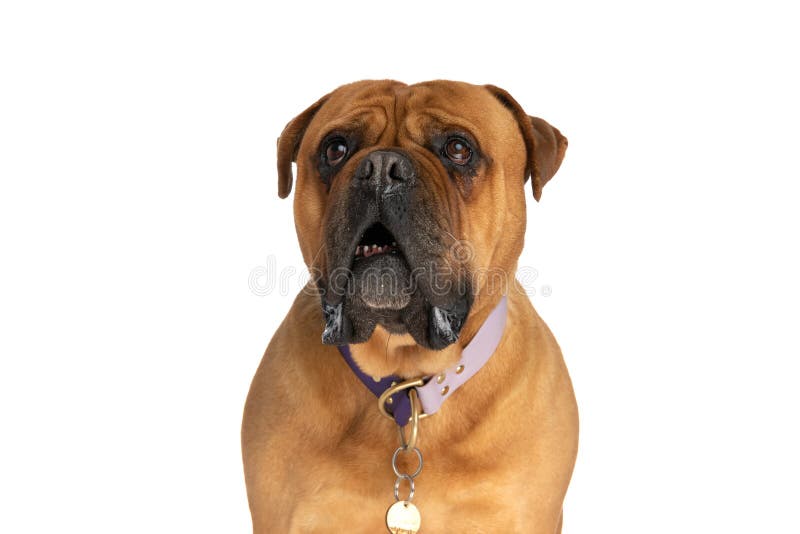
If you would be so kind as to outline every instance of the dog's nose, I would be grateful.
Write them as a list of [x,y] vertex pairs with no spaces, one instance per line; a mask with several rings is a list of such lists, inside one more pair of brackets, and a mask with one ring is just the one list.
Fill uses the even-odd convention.
[[359,164],[355,174],[356,180],[373,187],[385,187],[389,188],[401,184],[409,185],[415,180],[415,173],[414,166],[410,158],[403,153],[385,150],[376,150],[365,156]]

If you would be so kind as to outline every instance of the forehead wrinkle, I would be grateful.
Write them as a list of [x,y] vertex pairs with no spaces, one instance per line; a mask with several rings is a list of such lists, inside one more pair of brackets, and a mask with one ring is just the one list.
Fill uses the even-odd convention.
[[350,131],[357,129],[364,130],[368,129],[370,125],[377,124],[383,118],[383,127],[378,135],[379,136],[385,131],[388,121],[386,110],[383,106],[377,105],[361,107],[344,114],[336,117],[325,124],[325,127],[318,130],[314,140],[314,144],[319,144],[325,136],[337,130]]
[[443,110],[435,108],[427,108],[423,111],[419,111],[409,115],[407,121],[417,126],[421,133],[427,133],[425,126],[435,125],[439,125],[443,126],[447,129],[459,129],[468,133],[475,139],[479,137],[474,133],[480,129],[472,122],[462,116],[453,115]]
[[409,87],[398,87],[394,93],[394,117],[396,130],[395,135],[394,144],[399,146],[401,135],[407,131],[405,117],[408,115],[407,110],[408,101],[411,95]]

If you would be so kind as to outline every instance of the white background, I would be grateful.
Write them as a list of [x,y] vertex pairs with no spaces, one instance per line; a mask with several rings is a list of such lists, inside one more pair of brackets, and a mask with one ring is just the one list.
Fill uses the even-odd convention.
[[[245,395],[263,349],[293,300],[303,267],[295,242],[290,202],[276,198],[275,140],[286,122],[323,94],[346,81],[390,77],[408,82],[446,78],[504,86],[526,109],[558,126],[571,140],[566,160],[538,204],[529,202],[527,243],[519,265],[537,269],[534,304],[559,338],[575,384],[582,417],[581,451],[566,505],[565,533],[800,533],[798,344],[798,123],[798,29],[790,2],[665,2],[509,3],[493,2],[320,3],[278,2],[4,2],[0,10],[0,344],[0,532],[247,533],[250,524],[240,463],[239,426]],[[297,269],[286,285],[259,297],[247,286],[251,270],[272,265],[274,270]]]

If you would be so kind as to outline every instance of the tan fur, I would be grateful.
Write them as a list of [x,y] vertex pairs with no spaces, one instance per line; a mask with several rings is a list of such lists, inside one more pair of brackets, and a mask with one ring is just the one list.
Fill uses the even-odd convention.
[[[426,458],[414,501],[422,513],[423,533],[469,532],[554,534],[561,531],[562,504],[575,460],[578,430],[577,410],[570,380],[557,343],[513,276],[522,247],[525,224],[524,176],[533,172],[536,197],[550,176],[540,169],[558,169],[567,140],[546,123],[525,128],[517,111],[499,101],[498,89],[444,81],[408,86],[395,82],[360,82],[334,91],[287,126],[278,148],[282,155],[281,193],[292,189],[285,159],[297,149],[298,177],[295,196],[295,222],[305,261],[313,269],[325,269],[322,234],[327,204],[345,184],[340,176],[327,193],[315,178],[310,156],[332,124],[365,119],[369,124],[370,146],[397,146],[418,150],[431,110],[478,133],[481,147],[492,159],[465,197],[441,181],[435,191],[446,207],[454,235],[474,247],[473,270],[495,269],[508,273],[508,320],[502,343],[484,368],[445,402],[438,413],[421,421],[419,446]],[[390,459],[398,440],[396,427],[378,413],[376,399],[352,373],[335,347],[320,344],[323,326],[319,298],[310,286],[300,294],[269,345],[253,381],[245,409],[242,436],[244,468],[255,533],[385,533],[384,512],[393,501]],[[379,326],[368,342],[351,346],[353,357],[365,371],[378,377],[394,373],[409,377],[431,375],[457,362],[461,353],[500,298],[500,292],[489,290],[485,277],[478,281],[476,298],[458,342],[437,353],[417,345],[410,336],[390,335]],[[546,148],[536,148],[536,139],[543,131],[551,140]],[[446,180],[432,162],[425,168],[435,180]]]

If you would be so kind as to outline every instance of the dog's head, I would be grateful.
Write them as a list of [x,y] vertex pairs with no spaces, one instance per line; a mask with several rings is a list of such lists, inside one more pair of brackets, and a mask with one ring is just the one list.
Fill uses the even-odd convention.
[[493,296],[487,286],[498,272],[513,277],[525,230],[525,181],[530,178],[535,199],[539,200],[544,184],[558,171],[568,140],[544,120],[528,116],[511,96],[501,88],[446,81],[434,81],[409,86],[395,81],[364,81],[344,86],[320,99],[288,124],[278,140],[279,196],[286,197],[292,189],[292,161],[297,163],[295,222],[302,252],[319,292],[325,321],[323,342],[330,344],[360,343],[369,339],[377,325],[394,334],[410,334],[420,346],[438,350],[456,341],[472,307],[481,300],[496,302],[502,290],[495,287]]

